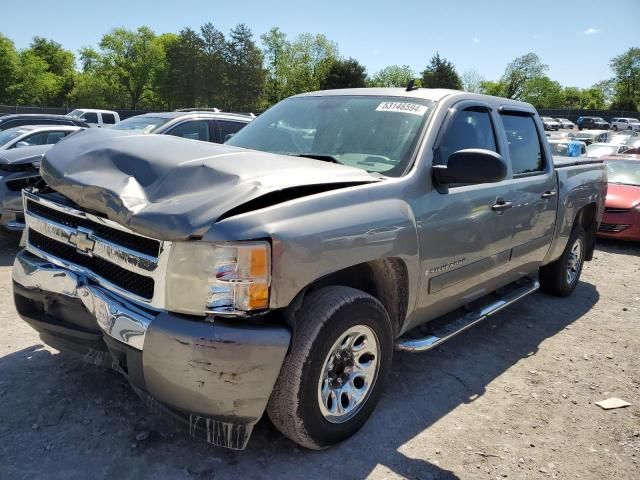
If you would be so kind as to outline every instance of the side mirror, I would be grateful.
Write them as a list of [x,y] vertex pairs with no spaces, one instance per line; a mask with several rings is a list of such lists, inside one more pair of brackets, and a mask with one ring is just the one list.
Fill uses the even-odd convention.
[[489,150],[479,149],[466,149],[455,152],[450,156],[446,165],[434,165],[432,168],[434,178],[437,183],[442,185],[453,184],[477,184],[498,182],[504,179],[507,174],[507,166],[502,156],[495,152]]
[[30,145],[28,142],[24,141],[19,141],[15,146],[15,148],[19,148],[31,146]]

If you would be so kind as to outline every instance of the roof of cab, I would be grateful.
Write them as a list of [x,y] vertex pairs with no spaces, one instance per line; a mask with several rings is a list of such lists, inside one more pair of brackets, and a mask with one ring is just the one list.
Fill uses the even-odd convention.
[[378,96],[412,98],[429,100],[437,102],[447,97],[457,96],[461,100],[467,99],[483,101],[495,107],[506,105],[510,105],[535,111],[534,107],[530,104],[515,100],[505,98],[472,93],[457,90],[447,89],[440,89],[418,88],[408,91],[404,88],[395,88],[391,87],[377,88],[358,88],[326,90],[303,93],[294,96],[293,98],[348,95],[353,96]]

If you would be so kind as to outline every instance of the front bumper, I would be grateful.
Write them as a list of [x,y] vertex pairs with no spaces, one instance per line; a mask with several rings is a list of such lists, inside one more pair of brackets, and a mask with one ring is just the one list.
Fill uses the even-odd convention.
[[605,212],[598,232],[598,237],[628,241],[640,241],[640,210],[631,209],[623,213],[611,213]]
[[213,322],[167,313],[143,310],[73,272],[56,266],[23,250],[16,258],[13,276],[16,308],[23,319],[38,331],[45,342],[58,349],[76,351],[93,363],[109,364],[128,378],[135,391],[160,411],[167,412],[187,425],[191,435],[199,436],[213,444],[235,449],[244,449],[254,426],[263,414],[289,345],[291,334],[285,327],[237,321],[224,322],[217,319]]

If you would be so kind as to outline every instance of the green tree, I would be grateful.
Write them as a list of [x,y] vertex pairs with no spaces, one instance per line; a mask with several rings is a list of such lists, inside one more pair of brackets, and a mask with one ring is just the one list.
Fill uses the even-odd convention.
[[329,70],[325,78],[320,81],[320,89],[358,88],[366,87],[366,68],[355,59],[350,58],[334,61]]
[[203,43],[202,74],[202,89],[205,102],[208,107],[215,107],[224,103],[226,95],[225,88],[226,81],[225,46],[225,37],[223,33],[215,28],[213,24],[209,22],[202,26],[200,33]]
[[182,107],[195,107],[200,104],[199,99],[202,93],[203,87],[204,42],[197,32],[189,28],[185,28],[179,33],[177,43],[172,43],[167,53],[167,61],[171,64],[172,80],[172,85],[175,90],[175,96],[177,100],[177,106]]
[[264,89],[266,73],[263,67],[263,57],[262,53],[255,43],[250,29],[245,24],[240,24],[231,30],[225,46],[225,59],[227,66],[226,89],[228,93],[227,110],[250,111],[257,109],[260,105]]
[[534,78],[527,81],[520,96],[520,100],[530,103],[539,109],[544,108],[562,108],[565,104],[565,99],[562,86],[557,82],[552,80],[546,76]]
[[15,102],[17,93],[15,87],[17,79],[20,60],[17,52],[14,43],[6,37],[0,34],[0,103],[9,104]]
[[455,69],[454,65],[446,59],[440,57],[439,53],[436,53],[431,59],[429,64],[422,73],[422,86],[426,88],[443,88],[461,90],[462,88],[462,82]]
[[500,81],[504,86],[504,96],[513,99],[520,99],[525,90],[527,82],[543,76],[548,69],[547,65],[541,63],[540,57],[533,53],[529,53],[515,59],[508,64]]
[[15,86],[17,94],[17,99],[20,104],[35,104],[43,106],[51,105],[56,97],[57,97],[62,86],[62,82],[61,78],[48,71],[48,63],[30,50],[23,50],[19,56],[19,68]]
[[35,55],[45,61],[48,67],[47,70],[58,78],[57,82],[60,86],[60,89],[54,97],[50,99],[50,105],[60,106],[64,105],[70,92],[72,91],[76,74],[75,67],[75,57],[72,52],[64,49],[61,44],[51,40],[36,36],[33,40],[28,50]]
[[286,97],[287,85],[287,80],[290,74],[290,55],[291,45],[286,36],[278,27],[274,27],[268,32],[261,36],[261,40],[264,47],[263,51],[265,64],[267,75],[265,89],[266,97],[268,104],[274,104]]
[[614,73],[615,96],[612,108],[631,110],[637,110],[640,105],[640,47],[633,47],[628,49],[625,53],[611,59],[610,66]]
[[153,31],[143,25],[134,31],[121,28],[117,28],[103,36],[99,44],[101,49],[99,60],[102,64],[103,71],[113,76],[128,94],[130,109],[137,109],[141,99],[146,90],[150,88],[155,70],[162,60],[162,51],[159,43],[155,41],[156,37]]
[[500,97],[506,96],[505,89],[506,91],[506,86],[503,82],[499,81],[493,81],[485,80],[481,82],[480,87],[481,93],[486,95],[490,95]]
[[374,87],[406,87],[411,80],[415,79],[415,72],[407,65],[400,66],[396,65],[392,65],[384,68],[374,74],[368,83],[369,86]]

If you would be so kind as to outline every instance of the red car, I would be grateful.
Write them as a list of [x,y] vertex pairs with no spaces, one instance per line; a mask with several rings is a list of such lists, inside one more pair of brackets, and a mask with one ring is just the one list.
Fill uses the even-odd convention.
[[603,159],[607,168],[608,178],[608,190],[605,205],[605,212],[598,233],[600,237],[630,241],[640,241],[640,155],[629,155],[623,154],[608,156]]

